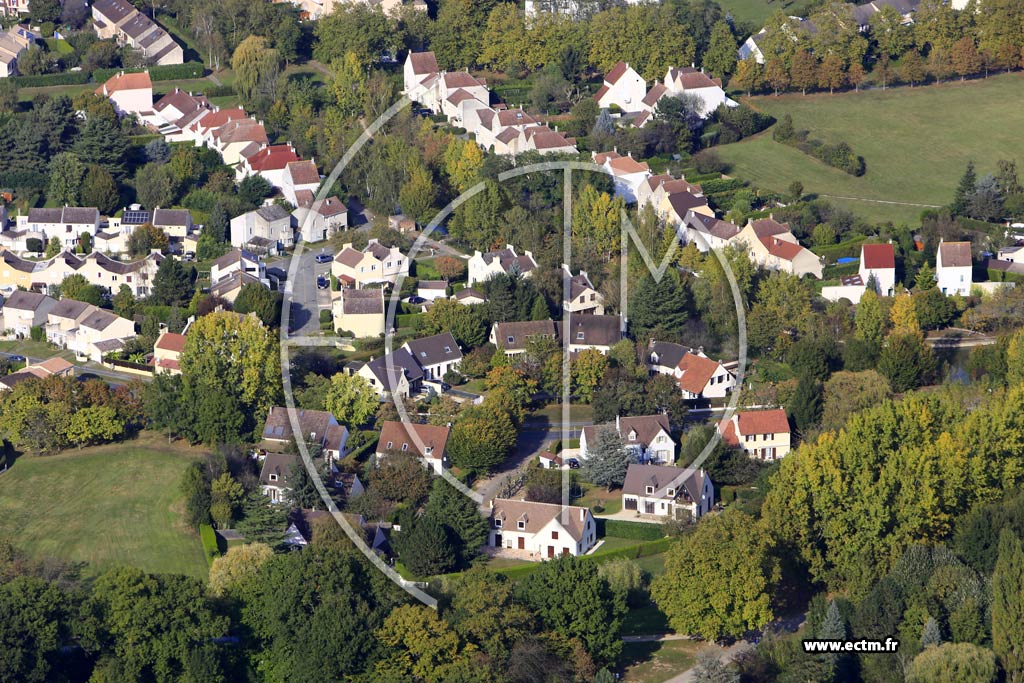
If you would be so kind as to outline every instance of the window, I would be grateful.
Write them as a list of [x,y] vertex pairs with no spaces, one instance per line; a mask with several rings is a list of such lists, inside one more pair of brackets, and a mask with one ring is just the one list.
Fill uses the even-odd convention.
[[524,530],[526,522],[522,520],[521,520],[517,522],[517,529],[522,530]]
[[559,537],[558,532],[556,531],[552,531],[551,536],[553,540],[557,540]]
[[654,487],[649,485],[645,487],[645,493],[649,495],[654,493]]

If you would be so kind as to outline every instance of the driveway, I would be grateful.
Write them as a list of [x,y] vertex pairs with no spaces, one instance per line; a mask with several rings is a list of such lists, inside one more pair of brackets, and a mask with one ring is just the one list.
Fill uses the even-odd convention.
[[330,289],[317,289],[316,279],[321,275],[329,276],[331,263],[315,263],[316,256],[321,253],[331,253],[326,246],[302,251],[297,272],[292,273],[291,268],[294,255],[289,261],[287,266],[289,277],[285,287],[291,291],[290,332],[291,336],[312,336],[319,334],[319,311],[325,309],[329,309],[331,304]]

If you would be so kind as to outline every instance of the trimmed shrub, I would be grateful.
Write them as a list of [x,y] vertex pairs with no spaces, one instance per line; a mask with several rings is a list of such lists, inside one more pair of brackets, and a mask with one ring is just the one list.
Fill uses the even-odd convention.
[[660,525],[648,523],[609,519],[602,520],[597,519],[598,535],[649,541],[657,540],[664,537],[664,533]]
[[201,541],[208,565],[212,565],[213,561],[221,555],[218,545],[216,532],[210,524],[202,524],[199,529]]

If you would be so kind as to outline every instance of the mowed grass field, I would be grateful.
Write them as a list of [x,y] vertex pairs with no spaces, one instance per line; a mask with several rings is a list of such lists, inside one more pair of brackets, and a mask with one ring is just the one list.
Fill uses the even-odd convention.
[[866,174],[858,178],[832,168],[788,146],[772,141],[771,129],[747,140],[715,149],[731,165],[730,174],[772,191],[785,191],[794,179],[804,184],[805,192],[823,195],[874,222],[890,221],[915,225],[924,207],[899,204],[942,205],[949,203],[968,160],[974,160],[979,175],[995,171],[997,159],[1016,159],[1024,165],[1024,106],[1024,75],[1015,73],[971,81],[912,88],[908,87],[837,94],[767,96],[745,99],[745,103],[778,119],[789,112],[797,129],[809,130],[812,137],[830,142],[845,141],[866,161]]
[[157,436],[144,436],[139,440],[42,457],[22,456],[0,479],[0,514],[2,533],[30,555],[89,563],[85,573],[91,575],[115,565],[129,565],[154,573],[177,573],[206,578],[207,566],[198,536],[183,521],[184,502],[178,488],[184,469],[199,453],[168,445]]

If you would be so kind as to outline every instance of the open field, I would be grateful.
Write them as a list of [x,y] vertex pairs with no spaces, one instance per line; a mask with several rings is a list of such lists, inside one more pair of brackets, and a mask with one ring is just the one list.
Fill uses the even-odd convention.
[[169,446],[157,436],[145,435],[138,440],[43,457],[22,456],[0,479],[0,518],[4,519],[3,531],[21,548],[31,554],[88,563],[88,575],[118,564],[135,566],[147,571],[180,573],[202,578],[207,575],[207,566],[197,534],[187,528],[182,518],[183,500],[177,488],[183,471],[197,453],[184,447]]
[[744,102],[779,119],[790,112],[796,128],[811,131],[811,136],[828,142],[845,141],[866,160],[866,174],[859,178],[827,166],[793,148],[772,141],[770,129],[748,140],[717,148],[721,157],[731,164],[731,174],[773,191],[785,191],[791,182],[799,179],[807,193],[820,194],[874,222],[889,221],[915,224],[924,207],[879,202],[898,202],[920,205],[943,205],[949,202],[968,161],[974,159],[979,175],[994,171],[998,159],[1024,158],[1024,140],[1018,133],[1024,123],[1024,111],[1016,105],[1024,95],[1024,76],[1014,73],[976,80],[913,88],[904,87],[856,93],[770,96],[748,98]]

